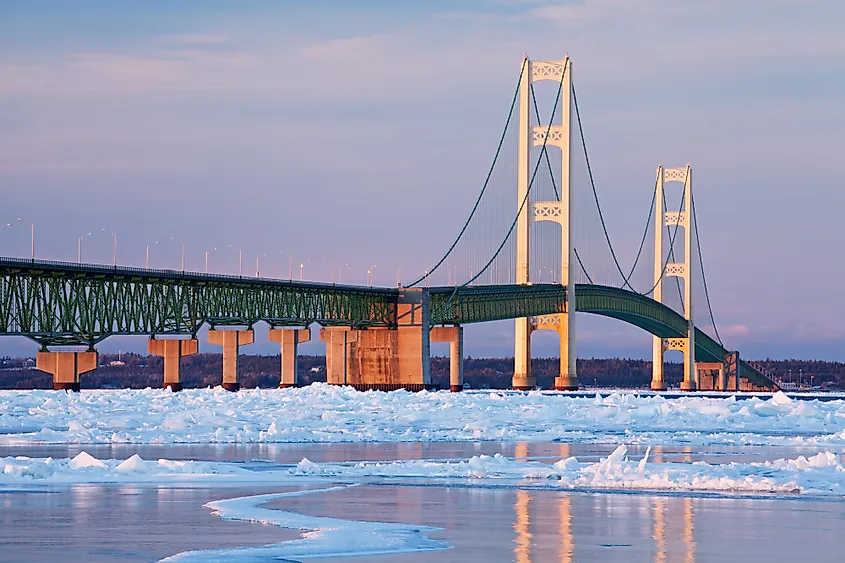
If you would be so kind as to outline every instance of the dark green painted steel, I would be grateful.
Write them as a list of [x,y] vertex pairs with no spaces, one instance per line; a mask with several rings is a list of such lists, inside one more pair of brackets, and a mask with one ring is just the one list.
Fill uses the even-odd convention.
[[538,284],[534,285],[501,285],[460,287],[456,289],[451,287],[428,288],[430,299],[430,322],[432,326],[440,324],[466,324],[566,312],[566,287],[558,284]]
[[[685,337],[687,333],[687,321],[679,314],[670,308],[646,296],[626,290],[612,287],[587,284],[576,284],[576,311],[616,318],[637,326],[657,336],[664,338],[676,338]],[[727,350],[707,334],[695,327],[695,360],[699,362],[724,362]],[[740,361],[740,376],[761,387],[776,388],[776,384],[763,374],[745,362]]]
[[[27,336],[43,345],[93,345],[112,335],[195,334],[203,324],[245,326],[262,320],[273,326],[338,325],[358,327],[395,326],[399,290],[392,289],[194,273],[0,258],[0,334]],[[475,323],[566,312],[566,287],[555,284],[429,288],[430,325]],[[684,337],[688,325],[680,314],[648,297],[619,288],[580,283],[576,287],[576,310],[616,318],[664,338]],[[696,361],[723,362],[726,350],[707,335],[696,328]],[[771,384],[770,380],[743,362],[741,374],[760,386]]]
[[0,334],[14,334],[26,336],[44,345],[81,344],[91,346],[112,335],[193,334],[205,323],[213,325],[251,325],[260,320],[275,326],[292,325],[303,326],[314,322],[355,326],[390,326],[395,323],[396,290],[153,270],[0,259]]

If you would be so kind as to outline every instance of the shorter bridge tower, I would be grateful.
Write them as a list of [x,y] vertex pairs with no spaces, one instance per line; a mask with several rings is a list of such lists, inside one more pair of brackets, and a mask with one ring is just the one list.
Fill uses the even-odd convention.
[[[684,355],[682,390],[692,391],[697,389],[697,374],[695,362],[695,330],[694,326],[692,281],[693,277],[692,242],[692,199],[691,168],[689,164],[684,168],[665,168],[658,166],[655,192],[654,283],[653,297],[657,301],[663,303],[663,282],[671,276],[684,279],[684,316],[687,321],[687,333],[685,337],[665,339],[657,336],[653,336],[653,374],[651,386],[652,390],[663,390],[667,388],[664,376],[664,354],[666,350],[681,350]],[[668,182],[678,182],[683,184],[683,197],[682,208],[674,212],[665,210],[664,193],[664,185]],[[675,236],[682,228],[684,239],[683,261],[669,261],[673,255],[671,246],[664,259],[663,240],[665,227],[669,227],[669,245],[675,242]]]

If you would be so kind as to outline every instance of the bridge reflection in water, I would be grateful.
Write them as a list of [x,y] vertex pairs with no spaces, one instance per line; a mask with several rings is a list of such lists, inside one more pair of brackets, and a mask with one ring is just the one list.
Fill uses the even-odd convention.
[[[571,563],[575,560],[576,542],[574,526],[577,522],[576,512],[590,512],[589,517],[584,520],[591,525],[579,528],[584,553],[604,549],[603,560],[632,560],[628,542],[631,537],[648,537],[648,533],[632,534],[632,529],[645,527],[648,521],[641,518],[645,515],[649,515],[653,545],[653,559],[655,563],[695,562],[696,550],[694,518],[694,499],[662,496],[594,494],[544,491],[516,490],[514,505],[514,563],[544,563],[548,561]],[[528,444],[516,444],[515,455],[516,460],[529,458]],[[568,444],[561,444],[559,454],[562,459],[570,456]],[[547,516],[557,514],[557,528],[551,530]],[[544,541],[543,535],[557,533],[557,542]],[[632,558],[639,561],[642,554],[641,550]],[[550,553],[549,546],[555,544],[556,552]],[[662,457],[662,450],[656,457]],[[596,525],[597,521],[605,524]]]

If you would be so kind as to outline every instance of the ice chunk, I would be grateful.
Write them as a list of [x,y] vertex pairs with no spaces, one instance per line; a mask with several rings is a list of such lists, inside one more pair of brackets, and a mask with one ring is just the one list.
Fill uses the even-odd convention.
[[85,468],[98,468],[105,469],[108,467],[106,463],[92,456],[83,450],[82,452],[69,461],[68,466],[71,470],[77,470]]
[[771,398],[771,402],[776,405],[789,405],[793,403],[793,400],[789,398],[786,394],[781,391],[777,391]]
[[116,471],[123,472],[146,473],[149,469],[146,463],[138,454],[135,454],[119,464],[115,469]]

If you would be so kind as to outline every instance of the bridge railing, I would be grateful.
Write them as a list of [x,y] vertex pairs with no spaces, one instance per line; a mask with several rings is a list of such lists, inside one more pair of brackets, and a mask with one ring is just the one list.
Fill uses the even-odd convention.
[[389,288],[285,279],[226,274],[196,272],[184,270],[142,268],[118,265],[114,266],[95,264],[60,261],[40,260],[0,257],[0,271],[8,269],[35,272],[45,271],[114,276],[124,276],[145,279],[168,279],[184,281],[238,283],[284,285],[319,289],[334,288],[348,289],[360,292],[383,294],[396,294],[397,290]]

